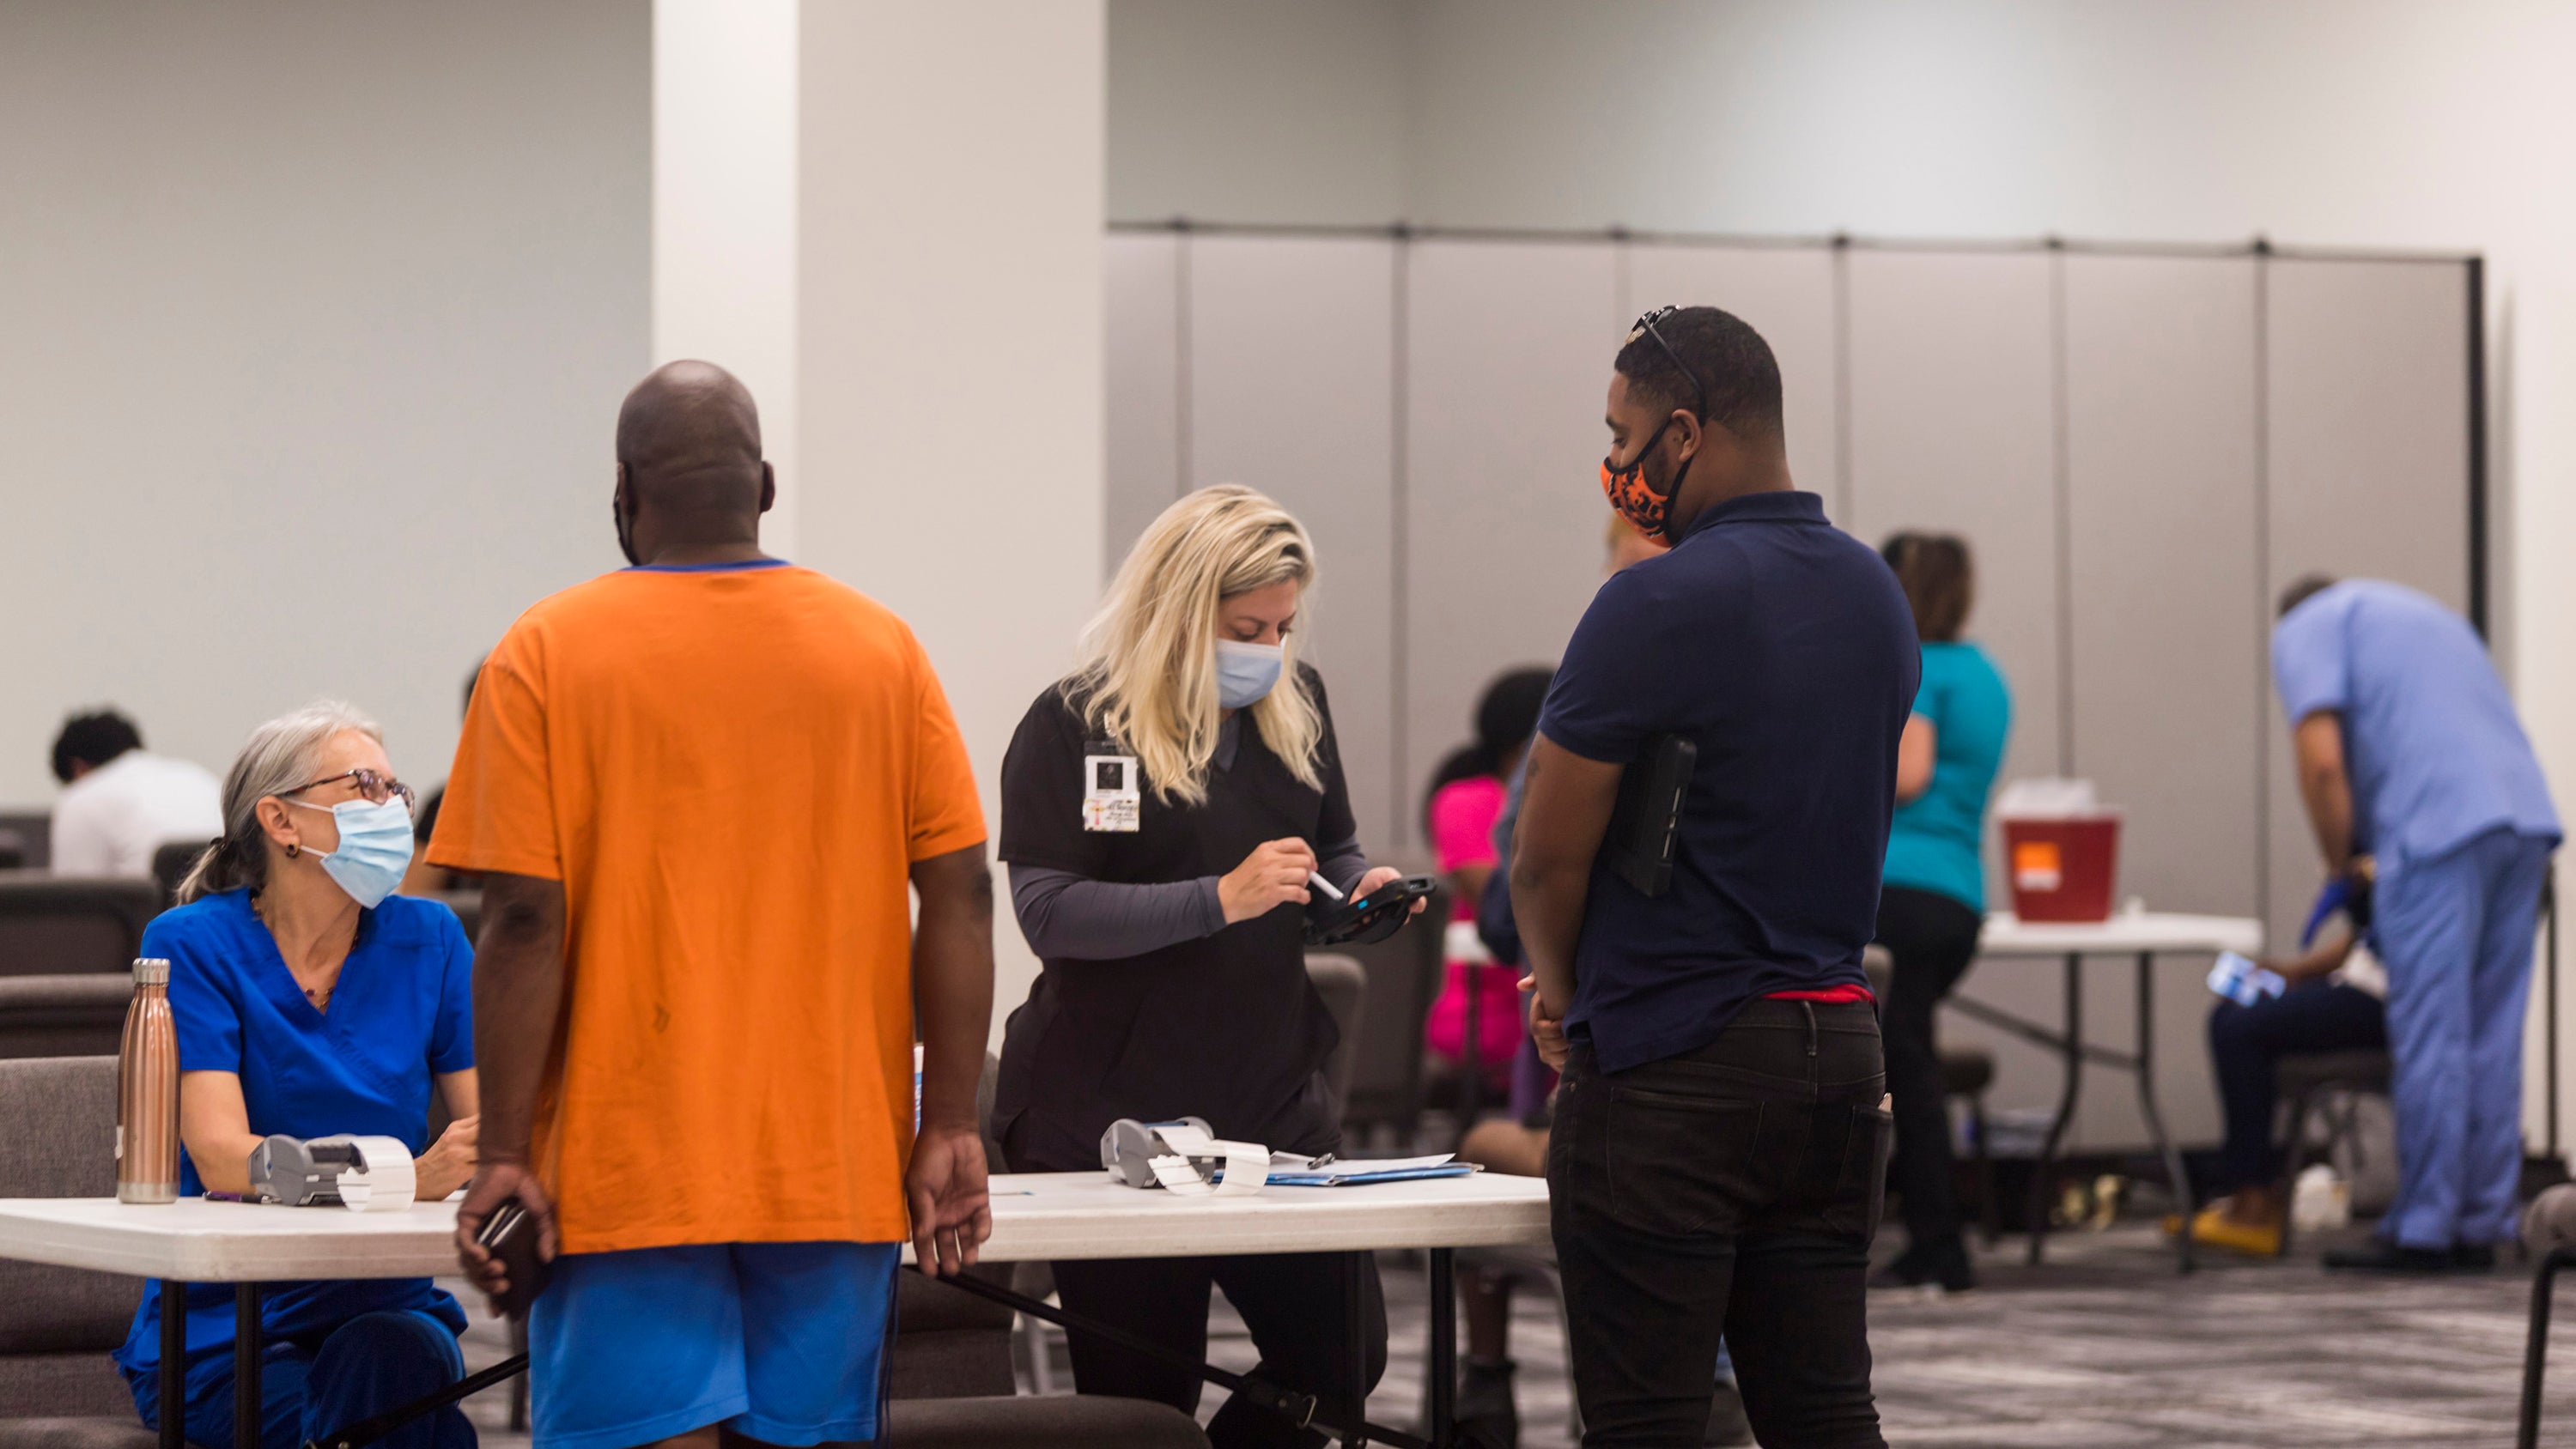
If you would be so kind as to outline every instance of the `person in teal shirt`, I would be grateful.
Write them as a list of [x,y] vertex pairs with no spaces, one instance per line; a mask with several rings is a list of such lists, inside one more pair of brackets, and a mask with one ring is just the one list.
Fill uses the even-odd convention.
[[1981,647],[1960,638],[1973,598],[1973,567],[1967,544],[1952,536],[1899,532],[1882,548],[1912,607],[1922,654],[1921,684],[1899,747],[1897,801],[1883,873],[1876,939],[1893,957],[1893,973],[1881,1006],[1881,1027],[1897,1137],[1888,1181],[1901,1198],[1910,1246],[1879,1275],[1884,1283],[1962,1291],[1974,1284],[1955,1199],[1950,1125],[1934,1038],[1934,1013],[1974,960],[1982,922],[1984,814],[2009,736],[2011,703],[2005,680]]

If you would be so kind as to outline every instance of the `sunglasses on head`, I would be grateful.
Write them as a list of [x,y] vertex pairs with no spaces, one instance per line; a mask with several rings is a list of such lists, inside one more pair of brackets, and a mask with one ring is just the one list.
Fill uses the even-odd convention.
[[1665,305],[1643,314],[1632,327],[1626,341],[1631,344],[1641,336],[1651,339],[1664,353],[1673,365],[1692,385],[1695,400],[1694,415],[1704,421],[1707,417],[1707,400],[1704,386],[1696,373],[1661,334],[1656,324],[1673,316],[1680,310],[1677,306]]
[[408,785],[368,768],[362,767],[320,778],[281,792],[281,796],[291,795],[343,780],[351,782],[359,797],[372,804],[381,804],[398,797],[408,810],[415,804],[415,792]]

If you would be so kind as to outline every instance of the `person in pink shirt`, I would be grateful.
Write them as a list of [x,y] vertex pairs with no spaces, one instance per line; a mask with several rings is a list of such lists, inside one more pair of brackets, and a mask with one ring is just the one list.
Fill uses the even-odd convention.
[[1505,807],[1508,781],[1517,770],[1535,726],[1552,675],[1548,669],[1530,668],[1506,672],[1487,685],[1476,710],[1476,740],[1453,751],[1436,771],[1425,806],[1425,826],[1453,902],[1444,987],[1425,1020],[1425,1046],[1434,1074],[1456,1085],[1467,1073],[1472,1054],[1477,1096],[1507,1094],[1512,1060],[1523,1034],[1517,967],[1492,961],[1474,935],[1476,907],[1497,864],[1494,828]]

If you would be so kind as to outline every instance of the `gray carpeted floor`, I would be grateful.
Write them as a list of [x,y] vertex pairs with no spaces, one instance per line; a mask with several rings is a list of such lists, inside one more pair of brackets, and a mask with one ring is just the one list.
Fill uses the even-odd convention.
[[[2313,1244],[2287,1263],[2226,1260],[2183,1278],[2151,1226],[2054,1238],[2047,1266],[2023,1267],[2018,1239],[1983,1257],[1984,1286],[1956,1299],[1880,1293],[1871,1300],[1875,1385],[1892,1446],[2141,1446],[2150,1449],[2307,1449],[2322,1445],[2499,1446],[2511,1443],[2530,1278],[2512,1266],[2482,1277],[2419,1281],[2329,1276],[2317,1266]],[[1526,1449],[1569,1445],[1563,1343],[1552,1301],[1526,1291],[1516,1301],[1514,1335]],[[1371,1406],[1377,1422],[1411,1428],[1420,1407],[1425,1282],[1417,1264],[1385,1260],[1394,1360]],[[2545,1442],[2576,1444],[2576,1330],[2561,1330],[2555,1345],[2560,1356]],[[1239,1324],[1219,1302],[1211,1357],[1223,1367],[1247,1368],[1253,1356]],[[506,1399],[496,1391],[472,1406],[487,1446],[515,1449],[525,1441],[505,1432]],[[476,1367],[505,1352],[497,1327],[478,1317],[467,1345]]]

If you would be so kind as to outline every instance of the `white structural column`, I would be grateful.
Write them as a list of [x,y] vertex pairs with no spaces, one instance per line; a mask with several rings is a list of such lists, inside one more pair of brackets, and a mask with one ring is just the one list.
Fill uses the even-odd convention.
[[652,249],[652,353],[655,364],[688,357],[718,361],[746,382],[762,409],[765,451],[786,485],[763,533],[772,552],[795,559],[803,479],[798,470],[798,86],[799,0],[658,0],[654,7]]
[[[783,498],[767,535],[776,551],[859,587],[908,619],[936,662],[975,762],[990,829],[999,832],[998,765],[1025,707],[1068,666],[1074,630],[1097,598],[1104,507],[1102,325],[1105,0],[656,0],[654,344],[657,359],[697,354],[734,368],[759,396]],[[1022,998],[1035,967],[1004,907],[996,919],[997,1020]]]

